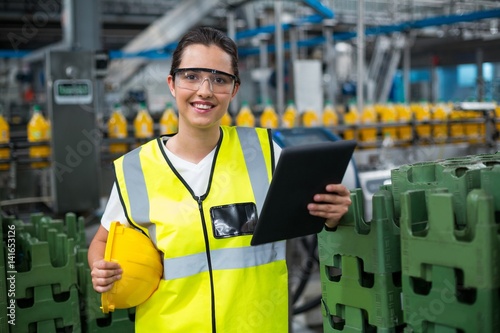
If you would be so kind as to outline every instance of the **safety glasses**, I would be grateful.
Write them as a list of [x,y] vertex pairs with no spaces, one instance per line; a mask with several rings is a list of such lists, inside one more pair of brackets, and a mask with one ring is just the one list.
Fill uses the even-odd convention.
[[209,82],[210,89],[213,93],[228,94],[232,92],[236,81],[237,81],[237,76],[217,70],[205,68],[178,68],[173,71],[176,85],[181,88],[194,91],[198,91],[205,81]]

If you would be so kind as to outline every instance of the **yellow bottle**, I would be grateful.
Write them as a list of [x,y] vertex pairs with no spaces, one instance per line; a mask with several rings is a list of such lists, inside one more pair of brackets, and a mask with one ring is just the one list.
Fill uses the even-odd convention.
[[[382,121],[383,117],[383,113],[384,114],[386,109],[386,105],[384,104],[377,103],[373,105],[374,110],[375,110],[377,122],[380,121]],[[385,131],[386,127],[381,127],[380,130],[380,132],[382,136],[382,141],[384,137],[385,139]],[[394,138],[393,135],[392,138]]]
[[324,107],[322,116],[322,120],[323,126],[328,127],[333,127],[338,125],[338,115],[333,105],[330,101],[327,101]]
[[152,138],[154,133],[153,130],[153,121],[146,107],[146,103],[141,103],[139,110],[134,120],[134,129],[135,137],[141,139],[148,138]]
[[[108,122],[108,134],[109,138],[114,139],[126,139],[128,132],[127,125],[127,121],[125,117],[119,104],[115,104],[113,111]],[[128,145],[125,143],[114,143],[109,145],[109,149],[110,153],[117,154],[122,154],[128,151]]]
[[221,125],[224,126],[231,126],[233,121],[233,120],[229,112],[226,112],[222,118],[221,119]]
[[318,115],[316,111],[310,108],[307,108],[302,114],[302,125],[305,127],[315,127],[320,126],[320,120]]
[[452,139],[453,142],[463,142],[465,137],[464,126],[463,122],[462,121],[464,116],[462,111],[458,110],[452,109],[449,116],[450,122],[450,135]]
[[[32,143],[48,141],[49,125],[46,120],[44,116],[42,115],[40,107],[38,105],[34,105],[33,110],[33,114],[28,124],[27,132],[28,136],[28,142]],[[50,153],[50,148],[46,145],[36,145],[29,148],[29,154],[30,158],[48,158]],[[48,162],[34,162],[30,164],[34,168],[43,168],[48,166]]]
[[272,101],[268,101],[260,117],[260,126],[262,127],[269,128],[273,129],[278,127],[279,123],[279,119],[277,114],[271,102]]
[[358,139],[358,135],[356,127],[357,127],[359,120],[359,115],[357,109],[357,108],[354,104],[350,104],[348,109],[346,113],[344,115],[344,124],[349,127],[353,127],[352,128],[344,130],[344,132],[343,136],[345,140],[356,140]]
[[248,127],[254,127],[255,125],[255,118],[248,104],[248,102],[244,101],[243,101],[242,105],[237,115],[236,120],[236,124],[237,126]]
[[[499,133],[500,133],[500,105],[496,105],[494,114],[495,114],[496,131]],[[500,139],[500,137],[498,137],[497,140]]]
[[413,117],[411,109],[408,105],[402,104],[395,105],[395,109],[397,113],[398,121],[406,125],[399,126],[397,131],[399,139],[410,144],[413,139],[413,135],[411,123]]
[[448,136],[448,125],[447,127],[448,113],[449,113],[445,105],[440,103],[436,105],[432,113],[432,120],[436,123],[434,123],[432,128],[433,138],[436,142],[441,143],[445,142]]
[[479,143],[481,135],[481,128],[480,123],[482,115],[478,112],[472,111],[463,112],[465,119],[464,128],[465,136],[467,137],[467,141],[471,143]]
[[294,102],[290,100],[282,116],[281,126],[284,128],[292,128],[296,126],[297,122],[297,111]]
[[430,109],[427,103],[416,103],[411,105],[413,113],[415,116],[415,120],[420,123],[416,125],[416,131],[419,139],[429,139],[431,135],[431,126],[427,123],[430,119],[431,115],[430,113]]
[[[0,113],[0,145],[5,145],[9,144],[10,140],[10,127],[8,123],[1,112]],[[10,148],[0,148],[0,160],[9,160],[10,158]],[[5,163],[0,163],[0,170],[8,170],[9,168],[9,163],[7,162]]]
[[395,109],[392,105],[388,104],[384,104],[386,105],[382,105],[380,117],[381,122],[385,125],[383,129],[384,135],[386,134],[384,133],[389,133],[389,134],[393,140],[397,140],[397,127],[395,126],[386,126],[389,124],[395,124],[398,120],[397,113]]
[[165,110],[162,115],[160,119],[160,133],[161,135],[166,134],[172,134],[177,133],[178,129],[178,119],[177,115],[174,110],[173,106],[171,102],[167,102]]
[[377,115],[374,107],[370,105],[366,105],[361,115],[361,119],[362,127],[359,132],[361,141],[366,144],[367,147],[376,147],[377,143],[377,129],[376,125],[377,121]]

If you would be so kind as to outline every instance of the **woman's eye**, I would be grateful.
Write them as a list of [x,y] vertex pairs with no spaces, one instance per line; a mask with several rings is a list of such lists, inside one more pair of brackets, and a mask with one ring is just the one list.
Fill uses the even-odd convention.
[[214,83],[219,84],[225,84],[226,82],[226,80],[222,77],[215,77],[213,80]]
[[191,80],[194,81],[198,80],[198,75],[194,74],[192,74],[186,73],[185,77],[187,80]]

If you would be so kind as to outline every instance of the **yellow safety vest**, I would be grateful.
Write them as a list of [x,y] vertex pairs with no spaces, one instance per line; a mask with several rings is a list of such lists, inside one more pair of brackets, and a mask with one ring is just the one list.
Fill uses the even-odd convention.
[[251,247],[251,224],[227,218],[230,223],[225,223],[225,213],[251,215],[253,204],[258,212],[262,206],[274,168],[274,158],[271,133],[265,129],[221,126],[221,139],[215,153],[207,194],[197,197],[176,171],[162,149],[163,141],[159,138],[147,143],[115,161],[115,173],[119,192],[126,215],[131,224],[143,230],[152,240],[161,252],[164,259],[164,274],[157,290],[146,302],[136,308],[136,333],[167,332],[197,333],[202,332],[223,333],[256,332],[283,333],[288,332],[288,284],[284,241]]

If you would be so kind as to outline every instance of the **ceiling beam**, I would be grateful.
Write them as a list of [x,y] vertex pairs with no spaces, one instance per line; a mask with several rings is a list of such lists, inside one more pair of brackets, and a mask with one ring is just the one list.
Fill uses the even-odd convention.
[[[190,0],[181,2],[174,8],[155,21],[135,38],[122,48],[122,51],[126,53],[136,53],[157,48],[160,48],[177,40],[187,31],[201,21],[201,19],[208,15],[213,8],[221,2],[221,0]],[[114,60],[110,63],[105,81],[115,84],[120,84],[127,80],[148,61],[142,58]]]
[[320,1],[316,0],[302,0],[303,3],[307,5],[313,9],[325,18],[328,19],[333,19],[334,15],[333,11],[329,8],[323,5]]

